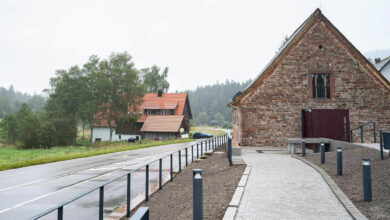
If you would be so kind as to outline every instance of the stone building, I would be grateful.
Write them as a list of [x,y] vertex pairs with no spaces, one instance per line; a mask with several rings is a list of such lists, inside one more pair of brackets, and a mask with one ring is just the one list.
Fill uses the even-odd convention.
[[[343,132],[346,132],[346,141],[350,138],[348,134],[350,129],[357,127],[367,122],[376,122],[376,132],[380,129],[390,130],[390,83],[346,38],[317,8],[291,36],[287,42],[264,69],[245,90],[237,93],[228,105],[233,110],[233,145],[252,146],[282,146],[284,137],[310,137],[307,127],[312,128],[317,125],[321,136],[340,140]],[[372,127],[365,126],[366,134],[365,141],[372,142],[373,136]],[[310,112],[310,124],[305,120]],[[354,137],[360,133],[353,132]]]

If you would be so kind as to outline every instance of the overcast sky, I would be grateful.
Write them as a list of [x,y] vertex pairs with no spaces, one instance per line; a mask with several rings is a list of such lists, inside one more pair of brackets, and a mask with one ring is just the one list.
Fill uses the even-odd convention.
[[142,68],[155,64],[162,67],[169,66],[170,91],[190,89],[228,79],[242,81],[255,77],[268,61],[272,58],[285,35],[290,35],[316,8],[320,8],[328,19],[362,52],[378,49],[390,48],[390,1],[369,1],[355,0],[351,1],[309,0],[292,1],[226,0],[153,0],[70,1],[38,0],[30,1],[0,0],[0,86],[8,87],[13,84],[16,90],[31,93],[42,93],[43,89],[48,87],[49,78],[53,76],[56,69],[66,69],[73,65],[83,65],[91,54],[95,54],[104,59],[112,52],[128,51],[132,56],[137,67]]

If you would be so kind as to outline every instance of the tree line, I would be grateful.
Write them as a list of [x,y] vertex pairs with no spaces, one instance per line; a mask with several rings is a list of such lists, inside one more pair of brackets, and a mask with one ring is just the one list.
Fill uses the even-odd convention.
[[87,62],[81,66],[76,65],[66,69],[57,70],[54,77],[50,79],[50,88],[44,90],[49,95],[41,111],[33,111],[29,104],[23,103],[17,112],[5,114],[0,124],[2,137],[7,143],[16,144],[24,148],[39,147],[45,147],[71,145],[76,143],[78,123],[92,125],[98,120],[104,119],[110,129],[110,141],[115,126],[120,120],[136,118],[138,114],[134,114],[145,92],[156,92],[158,87],[166,91],[170,88],[167,80],[168,68],[161,69],[155,65],[149,68],[137,69],[131,56],[126,52],[113,53],[106,59],[101,59],[95,55],[90,56]]
[[12,85],[7,89],[3,87],[0,87],[0,118],[2,118],[7,114],[11,113],[15,113],[21,107],[22,103],[27,103],[30,108],[34,111],[38,111],[42,109],[44,105],[45,101],[45,99],[43,96],[35,94],[34,95],[30,95],[26,93],[23,93],[15,91],[14,86]]
[[189,98],[192,112],[193,116],[193,125],[205,125],[218,126],[222,127],[231,128],[232,117],[232,113],[231,109],[226,106],[237,92],[245,89],[251,81],[250,79],[241,83],[230,80],[226,80],[222,83],[218,82],[212,85],[198,87],[192,91],[190,90],[184,91],[188,93]]

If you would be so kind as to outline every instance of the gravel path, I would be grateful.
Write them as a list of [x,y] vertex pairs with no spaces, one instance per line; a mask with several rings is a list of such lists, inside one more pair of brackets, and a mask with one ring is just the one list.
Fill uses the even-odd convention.
[[217,219],[222,219],[244,170],[247,165],[235,165],[230,168],[225,152],[220,152],[221,147],[208,158],[195,163],[190,164],[188,167],[184,168],[182,172],[176,175],[172,182],[167,183],[161,190],[152,195],[149,202],[145,202],[140,206],[148,206],[150,209],[150,219],[192,219],[192,200],[193,196],[192,179],[192,169],[203,169],[203,218],[212,220]]
[[[324,170],[336,183],[347,196],[362,213],[369,219],[390,219],[390,163],[387,152],[384,160],[380,160],[380,154],[378,150],[371,149],[371,148],[362,147],[360,148],[343,150],[343,176],[341,177],[336,176],[337,172],[336,159],[336,152],[326,152],[326,164],[320,164],[320,155],[316,154],[308,155],[305,159],[310,161]],[[371,158],[372,192],[372,197],[373,201],[368,203],[363,201],[362,166],[362,158]]]

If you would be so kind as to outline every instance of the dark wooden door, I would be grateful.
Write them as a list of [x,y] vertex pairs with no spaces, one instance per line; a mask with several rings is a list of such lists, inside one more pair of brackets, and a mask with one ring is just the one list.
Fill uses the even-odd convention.
[[304,132],[303,130],[304,137],[312,137],[314,138],[319,137],[328,138],[336,140],[341,140],[341,136],[344,132],[346,133],[345,137],[345,141],[349,141],[349,132],[350,127],[349,122],[349,109],[312,109],[303,111],[304,127],[303,125]]

